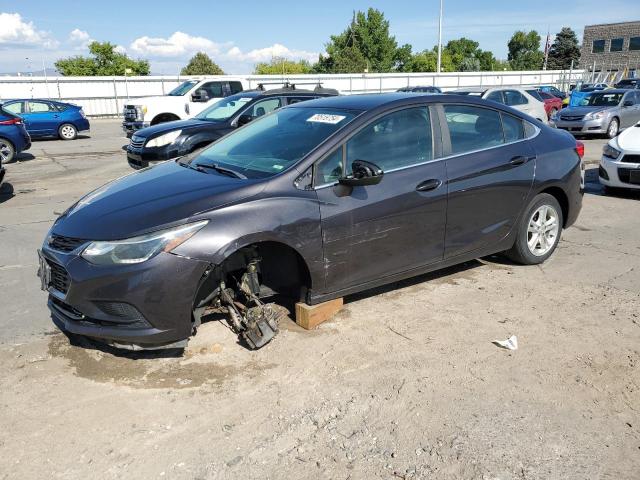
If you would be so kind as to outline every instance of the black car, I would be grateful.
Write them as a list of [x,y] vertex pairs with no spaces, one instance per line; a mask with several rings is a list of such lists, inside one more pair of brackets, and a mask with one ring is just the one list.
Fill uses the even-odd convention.
[[640,79],[636,78],[626,78],[628,79],[623,79],[614,85],[615,88],[622,89],[636,89],[640,88]]
[[256,120],[192,155],[135,172],[93,191],[66,210],[51,227],[40,252],[40,278],[54,322],[64,331],[95,338],[126,348],[184,347],[209,309],[226,309],[230,325],[250,347],[261,347],[277,333],[276,311],[268,301],[286,296],[312,305],[500,251],[522,264],[540,264],[553,254],[563,230],[575,222],[582,205],[582,146],[567,132],[556,130],[506,106],[469,96],[389,94],[330,97],[294,104]]
[[433,94],[442,93],[442,91],[439,87],[433,86],[406,86],[408,87],[403,87],[397,90],[397,92],[403,92],[424,93],[429,93]]
[[297,89],[294,84],[287,84],[282,88],[266,90],[262,84],[255,90],[244,91],[221,99],[191,119],[164,123],[139,130],[131,137],[131,141],[127,149],[127,158],[130,166],[135,169],[147,167],[150,162],[162,161],[183,156],[209,144],[252,120],[284,106],[321,97],[338,95],[337,90],[324,88],[319,85],[313,90]]

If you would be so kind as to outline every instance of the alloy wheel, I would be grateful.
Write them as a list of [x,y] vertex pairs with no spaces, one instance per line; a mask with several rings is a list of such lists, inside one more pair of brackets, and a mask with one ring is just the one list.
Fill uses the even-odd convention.
[[0,142],[0,157],[1,163],[7,162],[11,160],[13,155],[13,150],[11,146],[5,142]]
[[60,130],[60,134],[66,139],[72,139],[74,138],[76,133],[74,127],[73,127],[69,125],[64,125]]
[[558,236],[560,228],[558,212],[551,205],[543,205],[534,211],[529,221],[527,233],[527,244],[530,251],[533,255],[542,256],[548,253],[554,246]]
[[618,124],[617,120],[613,119],[610,123],[608,129],[608,137],[613,138],[617,135],[618,131]]

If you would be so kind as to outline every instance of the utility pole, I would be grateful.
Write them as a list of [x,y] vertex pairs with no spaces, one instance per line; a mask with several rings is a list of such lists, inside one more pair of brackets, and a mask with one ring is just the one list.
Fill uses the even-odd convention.
[[437,70],[438,75],[441,71],[441,66],[442,44],[442,31],[443,9],[443,0],[440,0],[439,24],[438,31],[438,47]]

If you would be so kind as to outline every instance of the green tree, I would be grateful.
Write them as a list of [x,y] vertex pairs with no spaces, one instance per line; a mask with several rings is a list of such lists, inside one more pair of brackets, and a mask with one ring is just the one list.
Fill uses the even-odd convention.
[[311,66],[308,61],[304,60],[295,61],[280,57],[273,57],[270,62],[265,62],[257,63],[254,68],[254,74],[263,75],[302,74],[311,73]]
[[355,13],[352,22],[340,35],[332,35],[329,42],[326,46],[326,55],[321,55],[318,61],[313,68],[316,73],[348,73],[361,72],[366,69],[370,72],[390,72],[399,70],[409,59],[410,45],[405,45],[399,48],[395,39],[389,32],[389,23],[382,12],[370,7],[366,13],[359,11]]
[[59,60],[55,62],[56,69],[64,76],[103,76],[124,75],[129,68],[133,75],[149,75],[149,62],[146,60],[133,60],[126,55],[115,51],[116,46],[108,42],[98,42],[94,41],[89,46],[90,57],[77,56]]
[[580,59],[580,49],[578,39],[574,31],[568,27],[563,27],[556,36],[553,43],[550,48],[548,56],[547,68],[552,69],[569,69],[573,60],[575,66]]
[[223,75],[224,73],[222,69],[204,52],[198,52],[193,56],[185,67],[181,71],[181,75]]
[[513,70],[538,70],[542,68],[544,58],[544,54],[540,49],[540,35],[534,30],[529,32],[519,31],[515,32],[508,43],[508,59]]
[[[404,66],[403,71],[406,72],[413,72],[417,73],[422,72],[435,72],[437,69],[437,46],[432,50],[424,50],[413,55],[409,62]],[[454,71],[453,62],[450,53],[443,48],[441,59],[441,71],[446,72]]]

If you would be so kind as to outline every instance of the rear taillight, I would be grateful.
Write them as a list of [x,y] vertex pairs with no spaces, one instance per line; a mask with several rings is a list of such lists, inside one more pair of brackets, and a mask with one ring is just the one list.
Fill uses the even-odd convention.
[[578,155],[580,158],[581,160],[584,156],[585,152],[585,147],[584,143],[580,141],[576,141],[576,145],[575,150]]
[[11,125],[15,124],[17,125],[22,123],[22,120],[19,118],[11,118],[9,119],[0,121],[0,125]]

